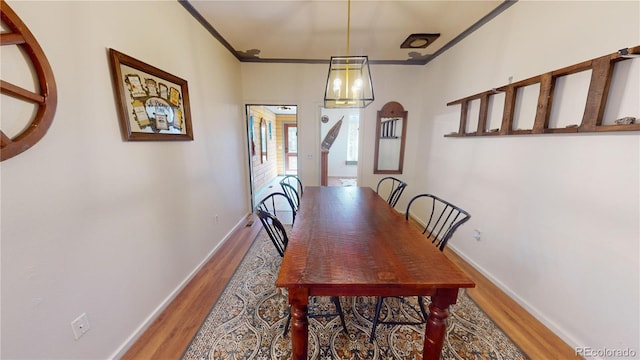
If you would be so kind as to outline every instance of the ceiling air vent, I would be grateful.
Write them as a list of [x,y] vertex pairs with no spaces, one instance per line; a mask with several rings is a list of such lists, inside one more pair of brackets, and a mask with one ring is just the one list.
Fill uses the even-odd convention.
[[440,33],[434,34],[418,33],[420,34],[413,34],[409,35],[405,41],[401,44],[400,48],[411,48],[409,49],[425,48],[439,37]]

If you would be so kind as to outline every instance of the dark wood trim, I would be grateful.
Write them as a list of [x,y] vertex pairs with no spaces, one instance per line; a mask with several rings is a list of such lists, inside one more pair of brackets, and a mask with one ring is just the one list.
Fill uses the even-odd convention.
[[[280,58],[262,58],[255,56],[245,56],[234,48],[190,3],[189,0],[177,0],[208,32],[224,46],[241,62],[269,63],[310,64],[328,64],[330,59],[302,59]],[[515,4],[518,0],[504,0],[501,4],[445,45],[439,49],[433,54],[428,55],[424,58],[417,59],[411,58],[404,60],[370,60],[368,63],[378,65],[425,65],[452,47],[511,6]]]
[[238,60],[242,61],[242,59],[237,52],[230,43],[225,40],[222,36],[187,0],[178,0],[179,3],[200,23],[207,31],[233,54]]

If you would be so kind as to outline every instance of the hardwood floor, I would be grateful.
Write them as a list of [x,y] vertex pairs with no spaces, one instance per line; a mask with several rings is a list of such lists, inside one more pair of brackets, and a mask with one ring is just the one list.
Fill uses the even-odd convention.
[[202,322],[234,273],[236,268],[239,264],[262,228],[260,221],[252,214],[247,220],[247,226],[236,230],[218,249],[212,257],[181,292],[176,298],[149,327],[124,355],[121,359],[179,359]]
[[[178,296],[129,349],[122,359],[178,359],[181,355],[220,294],[224,291],[226,285],[262,227],[258,219],[252,215],[247,218],[248,226],[236,230]],[[507,335],[532,359],[562,359],[577,358],[575,351],[500,290],[481,274],[453,252],[447,249],[444,253],[474,280],[476,288],[468,290],[468,294]]]
[[468,274],[476,284],[476,288],[468,289],[467,293],[476,303],[511,339],[526,354],[532,359],[580,359],[573,348],[569,347],[565,342],[547,328],[490,281],[450,249],[445,249],[445,255]]

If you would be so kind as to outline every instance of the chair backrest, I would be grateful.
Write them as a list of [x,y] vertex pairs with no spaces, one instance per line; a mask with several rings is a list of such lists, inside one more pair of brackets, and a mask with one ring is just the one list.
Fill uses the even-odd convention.
[[275,217],[279,217],[279,212],[281,216],[286,215],[284,213],[290,212],[294,221],[297,209],[286,194],[279,192],[275,192],[268,195],[263,199],[256,205],[256,211],[261,210],[270,214]]
[[303,187],[302,183],[300,179],[297,175],[287,175],[280,181],[281,185],[282,183],[286,183],[292,186],[296,189],[299,194],[300,197],[303,196]]
[[296,189],[292,186],[287,183],[281,182],[280,184],[283,190],[284,194],[288,197],[290,202],[293,207],[295,212],[297,212],[299,207],[300,202],[300,198],[298,193]]
[[384,198],[383,194],[388,194],[386,197],[386,201],[394,208],[407,185],[404,181],[401,180],[394,177],[384,177],[378,182],[376,190],[377,193]]
[[427,235],[431,242],[442,251],[446,248],[447,243],[457,229],[461,225],[470,219],[470,214],[464,210],[450,203],[431,194],[421,194],[414,197],[409,201],[405,215],[405,219],[408,221],[410,213],[410,209],[416,200],[421,199],[425,199],[420,201],[422,205],[420,208],[421,211],[426,211],[428,220],[422,233]]
[[256,214],[260,219],[262,223],[265,230],[269,236],[281,257],[284,256],[285,251],[288,244],[288,237],[286,231],[284,227],[277,217],[261,209],[257,209]]

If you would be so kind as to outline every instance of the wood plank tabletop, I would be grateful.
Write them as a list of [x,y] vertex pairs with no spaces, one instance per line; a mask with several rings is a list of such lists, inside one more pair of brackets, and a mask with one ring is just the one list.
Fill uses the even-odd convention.
[[401,214],[387,204],[375,191],[367,187],[305,187],[305,193],[291,233],[289,242],[276,283],[277,287],[296,288],[308,288],[311,295],[340,295],[344,296],[367,295],[431,295],[437,288],[466,288],[475,286],[472,280],[443,254]]

